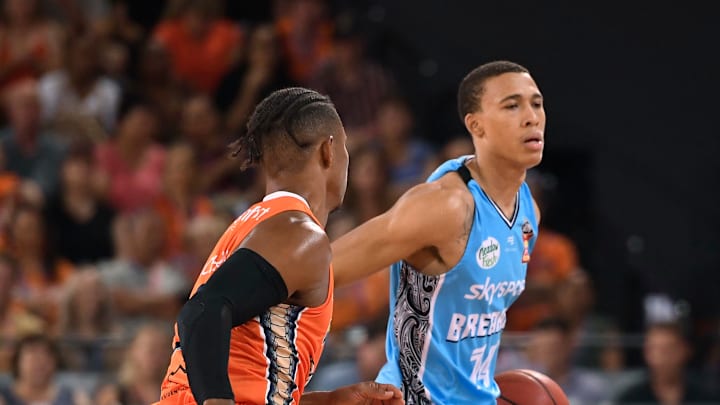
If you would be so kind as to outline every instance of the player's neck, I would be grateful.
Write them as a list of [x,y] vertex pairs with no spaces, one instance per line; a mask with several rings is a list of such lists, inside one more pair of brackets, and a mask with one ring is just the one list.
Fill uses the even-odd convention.
[[266,183],[266,195],[279,191],[284,191],[299,195],[307,202],[313,214],[323,227],[326,225],[329,214],[329,209],[326,204],[324,184],[321,182],[307,182],[297,176],[283,178],[282,180],[267,178]]
[[505,214],[511,214],[514,209],[517,192],[525,179],[526,171],[489,157],[484,156],[480,157],[476,156],[467,165],[471,172],[474,179],[482,188],[489,197],[503,210]]

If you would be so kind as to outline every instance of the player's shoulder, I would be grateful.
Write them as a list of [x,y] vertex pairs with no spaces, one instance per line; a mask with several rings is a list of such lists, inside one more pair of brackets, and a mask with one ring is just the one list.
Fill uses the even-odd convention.
[[307,253],[312,254],[325,252],[330,253],[330,241],[323,227],[314,220],[309,213],[303,211],[293,210],[287,210],[279,213],[258,224],[254,233],[258,234],[262,234],[264,239],[270,239],[268,242],[276,246],[279,251],[286,248],[291,249],[297,254],[302,254]]
[[296,210],[290,210],[279,213],[267,221],[273,221],[273,225],[281,236],[292,238],[300,238],[303,240],[313,241],[316,239],[319,241],[328,241],[327,235],[324,229],[308,212]]
[[438,231],[444,229],[453,230],[464,223],[474,210],[474,199],[458,175],[449,174],[433,181],[416,185],[403,194],[394,208],[396,215],[402,218],[410,218],[424,227],[432,227]]
[[456,210],[475,204],[472,195],[463,181],[457,174],[451,172],[435,180],[417,185],[407,191],[403,197],[419,202],[424,205],[429,206],[437,210]]

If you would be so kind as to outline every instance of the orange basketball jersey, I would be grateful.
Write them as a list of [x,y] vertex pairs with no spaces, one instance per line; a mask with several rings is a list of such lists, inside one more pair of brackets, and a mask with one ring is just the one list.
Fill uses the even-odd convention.
[[[297,404],[314,371],[323,349],[325,338],[329,329],[332,315],[333,283],[333,273],[331,268],[326,302],[317,307],[304,307],[282,304],[270,308],[264,313],[239,326],[234,327],[231,332],[228,373],[237,404]],[[286,192],[276,192],[265,197],[263,201],[251,207],[236,219],[220,239],[204,266],[192,290],[190,297],[208,280],[216,269],[236,250],[243,240],[260,222],[285,211],[303,211],[317,222],[305,200],[294,194]],[[194,404],[190,390],[176,324],[173,348],[169,369],[162,384],[160,404]]]

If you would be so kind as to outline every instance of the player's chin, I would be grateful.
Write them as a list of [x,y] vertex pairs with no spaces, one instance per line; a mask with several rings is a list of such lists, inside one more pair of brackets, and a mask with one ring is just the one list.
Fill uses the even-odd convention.
[[524,155],[522,160],[522,164],[526,169],[530,169],[540,164],[542,160],[543,154],[542,149],[541,151],[530,153]]

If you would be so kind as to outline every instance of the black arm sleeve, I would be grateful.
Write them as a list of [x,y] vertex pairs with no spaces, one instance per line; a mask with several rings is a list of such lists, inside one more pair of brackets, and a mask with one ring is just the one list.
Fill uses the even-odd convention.
[[228,362],[231,328],[244,323],[287,298],[288,290],[281,276],[275,268],[262,257],[252,250],[241,248],[232,254],[215,272],[210,278],[182,308],[177,321],[180,344],[192,393],[197,403],[202,404],[205,399],[212,398],[230,399],[234,398],[228,375]]

